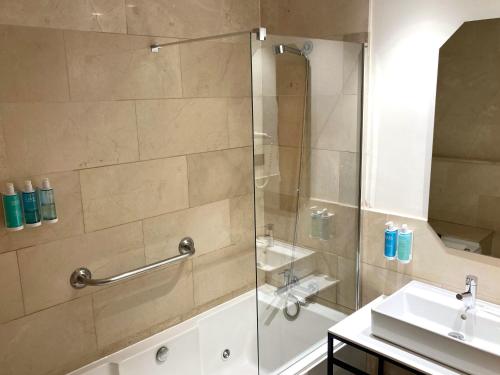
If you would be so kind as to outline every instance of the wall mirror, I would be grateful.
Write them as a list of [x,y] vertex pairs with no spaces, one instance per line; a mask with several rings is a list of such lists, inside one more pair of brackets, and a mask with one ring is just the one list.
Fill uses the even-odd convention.
[[500,18],[465,22],[446,42],[440,49],[439,60],[432,162],[431,182],[429,202],[429,222],[447,247],[500,258]]

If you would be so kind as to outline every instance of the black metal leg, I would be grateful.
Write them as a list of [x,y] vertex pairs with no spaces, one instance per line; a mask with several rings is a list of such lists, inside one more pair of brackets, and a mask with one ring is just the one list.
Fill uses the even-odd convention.
[[332,334],[330,333],[328,333],[328,346],[327,365],[327,375],[333,375],[333,354],[334,356],[333,349],[333,345],[334,339]]
[[384,358],[379,356],[378,359],[378,375],[383,375],[384,373]]

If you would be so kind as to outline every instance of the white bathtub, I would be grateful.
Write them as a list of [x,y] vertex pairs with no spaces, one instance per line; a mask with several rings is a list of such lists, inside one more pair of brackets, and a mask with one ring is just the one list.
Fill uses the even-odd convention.
[[[69,375],[213,375],[247,375],[258,375],[257,330],[255,291],[251,291],[188,320],[75,371]],[[286,320],[282,312],[283,300],[267,293],[272,287],[267,286],[266,292],[259,292],[259,311],[261,318],[259,325],[260,343],[260,375],[279,374],[300,374],[315,363],[324,359],[326,355],[326,330],[346,315],[318,304],[312,303],[302,308],[298,318],[291,322]],[[169,348],[166,361],[161,363],[156,360],[156,353],[163,346]],[[222,359],[222,352],[228,348],[230,352],[229,359]]]

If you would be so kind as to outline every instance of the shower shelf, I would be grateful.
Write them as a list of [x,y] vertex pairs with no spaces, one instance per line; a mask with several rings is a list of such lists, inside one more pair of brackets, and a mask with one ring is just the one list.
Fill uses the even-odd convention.
[[283,268],[284,267],[289,267],[291,263],[313,256],[315,253],[314,251],[297,246],[293,246],[283,242],[275,240],[274,242],[274,246],[266,247],[265,243],[258,239],[257,242],[257,268],[262,271],[269,272],[273,272]]
[[[297,283],[290,287],[290,291],[292,291],[294,295],[305,299],[313,296],[324,290],[337,284],[341,281],[340,280],[331,278],[327,275],[323,274],[311,274],[299,280]],[[269,284],[265,284],[259,287],[259,292],[266,295],[270,297],[276,295],[278,288]]]
[[178,248],[180,255],[158,261],[154,263],[106,278],[100,279],[93,279],[90,270],[84,267],[80,267],[73,272],[70,277],[70,283],[73,288],[80,289],[89,286],[98,286],[111,284],[138,276],[149,271],[153,271],[170,264],[184,260],[193,255],[195,251],[194,241],[189,237],[185,237],[180,242]]

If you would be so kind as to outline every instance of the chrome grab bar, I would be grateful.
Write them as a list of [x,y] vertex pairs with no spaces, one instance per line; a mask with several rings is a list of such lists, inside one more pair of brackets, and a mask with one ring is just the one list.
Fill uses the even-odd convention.
[[84,267],[80,267],[73,272],[70,277],[70,283],[73,288],[77,289],[81,289],[87,286],[98,286],[110,284],[135,277],[151,270],[154,270],[169,264],[181,261],[193,255],[195,251],[194,241],[189,237],[185,237],[180,242],[178,247],[180,255],[158,261],[154,263],[106,278],[100,279],[92,279],[92,275],[90,270]]

